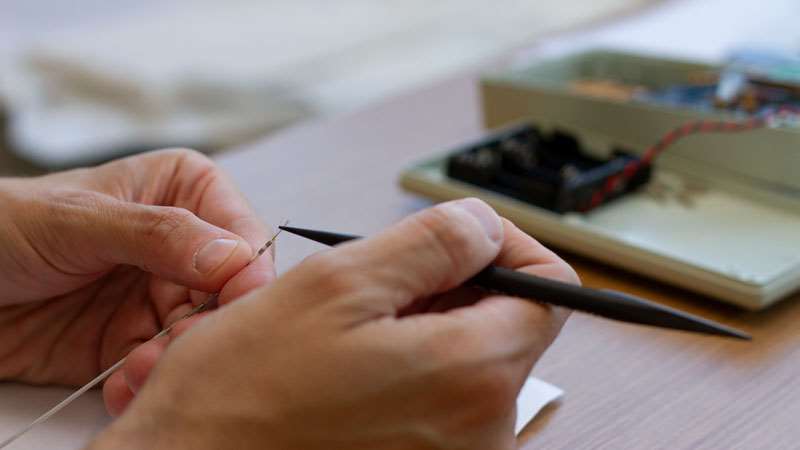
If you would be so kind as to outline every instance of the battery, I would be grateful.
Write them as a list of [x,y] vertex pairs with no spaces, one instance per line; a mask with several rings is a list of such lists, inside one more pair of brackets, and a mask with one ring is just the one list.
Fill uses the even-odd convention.
[[[621,148],[614,148],[609,158],[603,159],[591,156],[572,133],[561,130],[543,133],[532,123],[523,123],[488,134],[479,140],[462,147],[447,157],[446,173],[451,178],[497,192],[558,213],[583,212],[611,201],[635,190],[649,181],[651,174],[650,165],[642,165],[631,178],[619,177],[628,164],[639,159],[631,152]],[[602,190],[610,178],[624,181],[615,183],[613,192],[607,192],[597,204],[595,193]]]

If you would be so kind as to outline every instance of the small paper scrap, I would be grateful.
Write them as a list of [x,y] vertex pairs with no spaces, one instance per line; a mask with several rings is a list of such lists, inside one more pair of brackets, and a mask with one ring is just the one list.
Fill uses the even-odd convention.
[[529,377],[523,387],[517,399],[517,415],[515,429],[515,433],[519,434],[524,427],[547,405],[561,398],[564,393],[561,389],[537,378]]

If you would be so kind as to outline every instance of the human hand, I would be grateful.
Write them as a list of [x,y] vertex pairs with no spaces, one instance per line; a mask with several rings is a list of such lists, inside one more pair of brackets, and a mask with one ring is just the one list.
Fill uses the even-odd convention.
[[[479,201],[471,199],[443,204],[410,217],[381,234],[315,254],[266,288],[256,290],[201,322],[174,341],[149,378],[129,408],[90,448],[293,449],[450,449],[501,450],[514,448],[515,400],[532,367],[561,328],[567,313],[557,308],[459,286],[490,263],[574,283],[580,282],[570,266]],[[178,323],[177,335],[185,329]]]
[[[0,205],[4,213],[0,221],[0,240],[4,244],[0,264],[0,379],[35,383],[82,385],[191,309],[194,304],[204,301],[208,293],[221,290],[221,305],[275,278],[272,258],[266,255],[242,271],[254,250],[268,239],[268,231],[230,182],[205,156],[186,150],[166,150],[123,159],[96,168],[75,170],[31,179],[0,179]],[[112,413],[121,411],[133,395],[122,371],[114,374],[104,387],[107,404]],[[134,360],[125,369],[142,372]]]

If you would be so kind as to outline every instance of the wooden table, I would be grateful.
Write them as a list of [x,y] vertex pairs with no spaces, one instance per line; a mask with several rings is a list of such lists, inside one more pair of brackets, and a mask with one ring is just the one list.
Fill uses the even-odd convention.
[[[800,302],[790,299],[764,313],[748,313],[728,307],[703,297],[634,276],[573,255],[563,255],[577,269],[585,285],[621,289],[740,327],[754,334],[755,342],[745,343],[621,324],[574,314],[559,338],[535,369],[536,375],[567,390],[562,404],[548,409],[524,431],[522,449],[800,449],[800,319]],[[446,81],[425,90],[381,103],[359,112],[294,128],[219,158],[263,216],[272,224],[288,218],[296,225],[366,234],[376,231],[429,203],[402,192],[396,184],[399,171],[409,163],[477,136],[482,132],[479,101],[474,79],[467,77]],[[285,238],[278,245],[278,262],[282,271],[321,247],[304,240]]]

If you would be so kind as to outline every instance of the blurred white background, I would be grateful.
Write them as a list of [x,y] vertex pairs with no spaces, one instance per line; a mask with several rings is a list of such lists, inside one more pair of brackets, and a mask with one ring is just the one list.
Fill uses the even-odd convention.
[[18,153],[44,167],[60,167],[107,158],[117,152],[174,144],[216,149],[235,144],[308,116],[343,112],[485,62],[555,31],[565,30],[633,11],[653,0],[508,0],[497,2],[482,0],[422,0],[384,1],[364,0],[178,1],[102,2],[94,0],[51,2],[40,0],[0,0],[0,95],[9,114],[9,141]]

